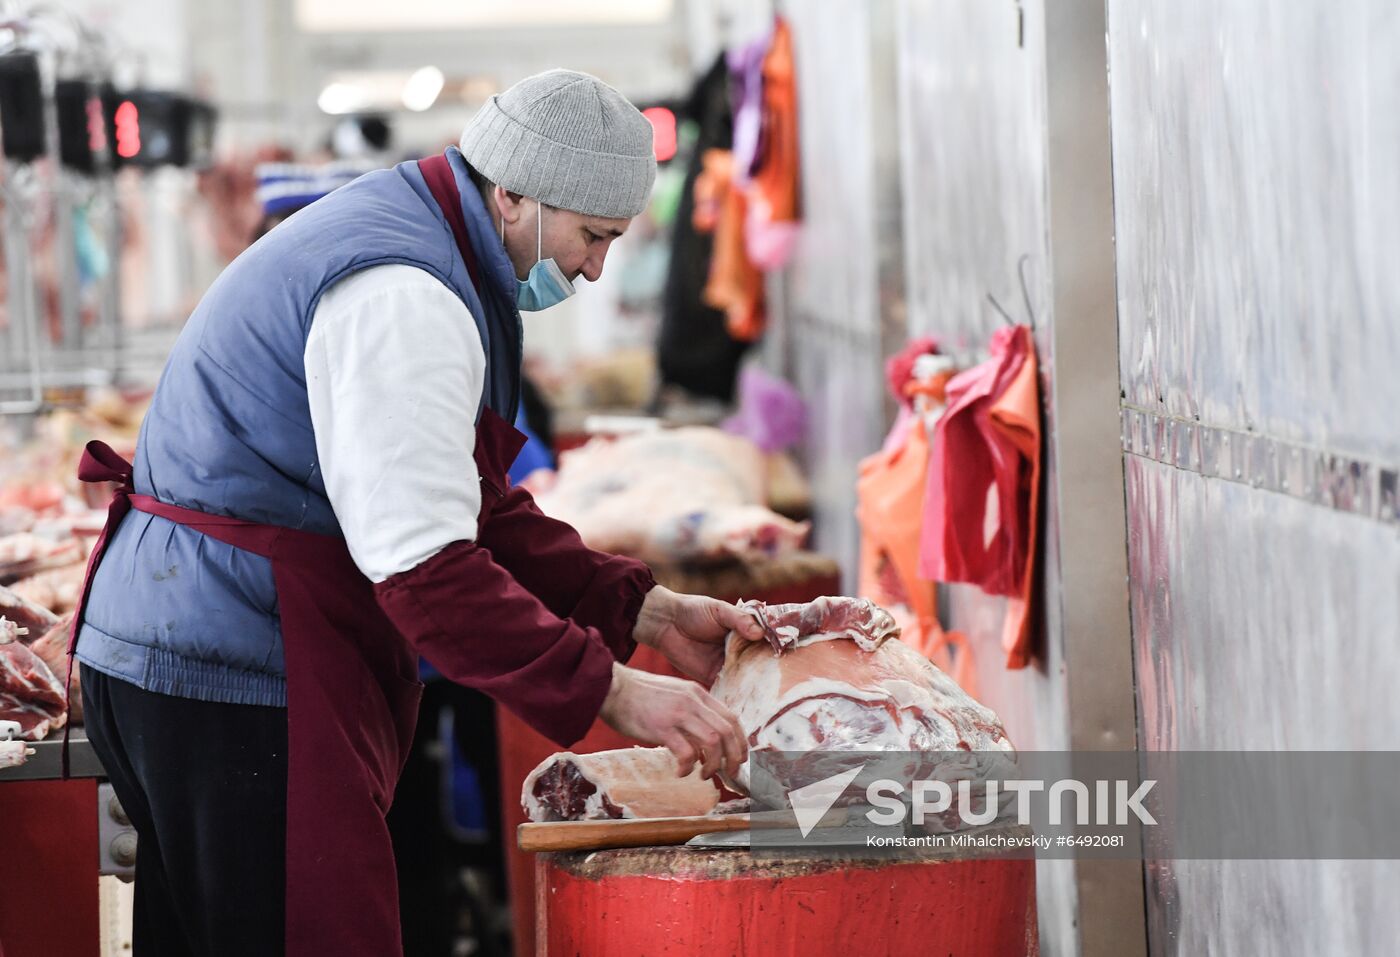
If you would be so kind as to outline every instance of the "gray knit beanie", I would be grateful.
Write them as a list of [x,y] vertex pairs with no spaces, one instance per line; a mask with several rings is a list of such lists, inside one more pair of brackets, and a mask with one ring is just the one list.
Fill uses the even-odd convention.
[[463,131],[460,147],[465,159],[485,177],[502,187],[554,207],[605,218],[631,218],[645,210],[656,173],[651,124],[621,93],[589,74],[557,69],[524,79],[485,103]]

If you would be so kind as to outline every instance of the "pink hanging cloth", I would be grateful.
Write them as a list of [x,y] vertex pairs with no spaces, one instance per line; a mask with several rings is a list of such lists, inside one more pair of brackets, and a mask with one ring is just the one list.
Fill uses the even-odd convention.
[[935,426],[924,503],[924,522],[920,541],[919,575],[934,581],[973,583],[989,594],[1009,597],[1002,639],[1009,669],[1025,667],[1030,661],[1030,620],[1035,577],[1041,440],[1037,363],[1030,328],[1018,326],[999,329],[991,339],[989,360],[954,377],[947,386],[948,408]]

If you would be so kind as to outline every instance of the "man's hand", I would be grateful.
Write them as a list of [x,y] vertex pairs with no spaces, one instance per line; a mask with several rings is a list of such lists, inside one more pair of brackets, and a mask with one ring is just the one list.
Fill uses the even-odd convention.
[[612,683],[598,716],[619,732],[647,743],[663,745],[676,757],[679,777],[689,774],[699,760],[702,764],[702,776],[708,780],[721,770],[732,779],[747,756],[747,742],[741,726],[730,711],[696,683],[675,677],[656,675],[614,663]]
[[747,640],[762,640],[762,629],[752,616],[737,606],[707,597],[679,594],[659,586],[648,592],[639,614],[632,636],[636,643],[656,648],[679,670],[709,686],[718,674],[724,658],[724,640],[731,630]]

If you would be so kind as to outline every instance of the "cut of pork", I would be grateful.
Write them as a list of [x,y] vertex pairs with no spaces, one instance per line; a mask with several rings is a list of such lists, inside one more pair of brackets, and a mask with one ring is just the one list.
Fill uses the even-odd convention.
[[52,569],[17,581],[8,589],[11,593],[57,615],[62,615],[76,608],[85,578],[86,564],[81,561],[64,567]]
[[0,768],[14,767],[25,763],[29,755],[30,750],[25,741],[0,739]]
[[635,747],[580,755],[569,752],[556,753],[536,767],[524,782],[521,799],[528,818],[535,822],[554,821],[668,817],[705,815],[715,808],[721,794],[716,787],[701,777],[698,767],[684,778],[677,777],[675,759],[667,749]]
[[753,442],[715,429],[694,427],[644,433],[611,440],[601,438],[563,454],[556,480],[536,497],[540,510],[573,526],[589,546],[655,563],[699,563],[774,558],[797,549],[805,539],[809,525],[790,520],[766,508],[766,461]]
[[52,539],[46,536],[23,532],[0,538],[0,583],[8,583],[51,568],[64,566],[84,560],[84,552],[81,543],[75,538]]
[[0,618],[0,720],[19,721],[21,728],[20,739],[34,741],[41,740],[51,731],[62,727],[66,720],[66,709],[62,685],[44,662],[26,645],[15,639],[19,630],[8,619]]
[[8,588],[0,587],[0,615],[15,624],[18,628],[27,630],[28,634],[20,639],[26,643],[30,643],[46,633],[60,620],[53,612]]
[[[958,757],[959,753],[1015,754],[998,717],[966,694],[955,682],[920,654],[897,639],[898,628],[886,612],[864,599],[823,598],[805,605],[771,606],[752,601],[745,605],[766,627],[770,641],[751,642],[733,635],[728,639],[724,667],[710,692],[733,711],[748,736],[751,754],[766,754],[765,763],[796,785],[816,778],[825,764],[820,755],[833,752],[908,752],[908,772],[929,771],[928,764],[966,763],[973,772],[980,759]],[[751,761],[741,769],[737,784],[747,789]]]
[[819,641],[845,639],[855,642],[862,650],[873,651],[891,637],[898,637],[900,630],[893,616],[869,600],[843,597],[822,597],[810,602],[769,605],[761,601],[741,602],[741,606],[758,621],[775,653],[780,654],[793,647]]
[[[30,643],[30,650],[42,660],[62,686],[69,673],[69,646],[75,613],[70,612],[37,640]],[[75,725],[83,724],[83,704],[78,671],[74,669],[68,699],[68,720]]]

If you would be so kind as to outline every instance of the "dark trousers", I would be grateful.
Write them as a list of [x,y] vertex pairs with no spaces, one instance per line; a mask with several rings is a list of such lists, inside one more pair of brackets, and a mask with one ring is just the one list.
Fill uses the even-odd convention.
[[87,733],[123,807],[138,832],[134,916],[134,957],[244,957],[284,953],[287,712],[282,708],[212,703],[154,693],[84,667],[81,674]]
[[[488,957],[509,952],[508,943],[492,938],[491,909],[495,899],[468,900],[459,875],[463,867],[473,867],[488,876],[490,889],[501,894],[505,886],[504,853],[500,830],[500,794],[494,704],[483,694],[440,678],[427,681],[414,742],[387,818],[395,852],[405,957],[451,957],[462,928],[462,910],[468,910],[478,954]],[[450,713],[457,728],[455,746],[477,771],[485,802],[485,816],[489,834],[481,844],[463,845],[445,824],[447,793],[444,777],[450,773],[451,756],[441,753],[440,719]]]

